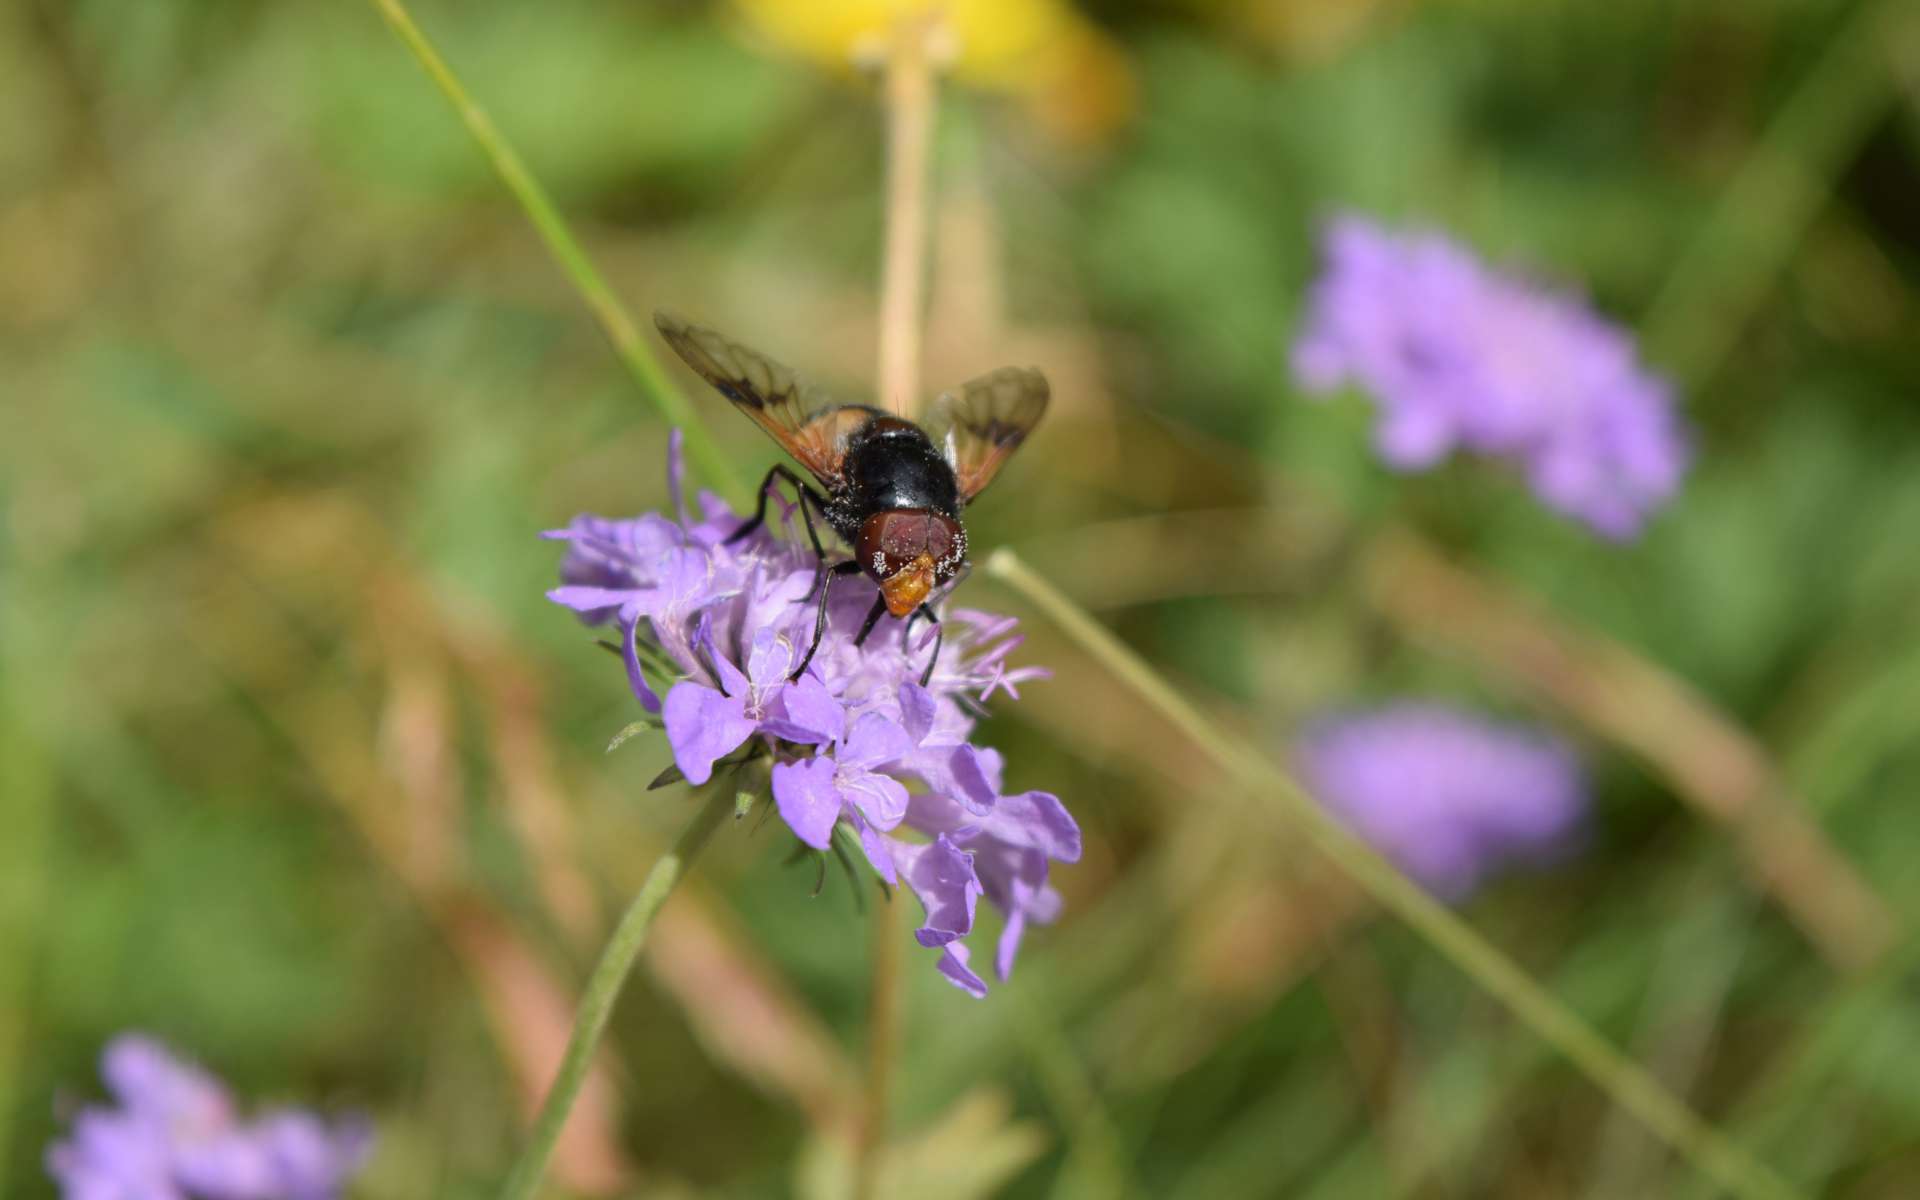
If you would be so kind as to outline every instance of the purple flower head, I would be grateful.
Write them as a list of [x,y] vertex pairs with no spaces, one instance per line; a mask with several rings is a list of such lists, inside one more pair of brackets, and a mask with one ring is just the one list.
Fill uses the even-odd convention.
[[1308,728],[1297,749],[1299,767],[1311,791],[1342,822],[1436,895],[1459,901],[1506,864],[1551,862],[1571,848],[1581,828],[1588,803],[1585,777],[1572,751],[1555,737],[1530,728],[1499,725],[1436,705],[1404,703],[1370,712],[1325,718]]
[[942,952],[937,969],[963,989],[984,996],[986,984],[968,968],[965,945],[982,895],[1006,917],[995,969],[1006,979],[1025,928],[1057,917],[1060,897],[1046,883],[1050,863],[1077,861],[1080,831],[1059,801],[1044,793],[1001,795],[1003,765],[997,752],[970,744],[976,716],[992,695],[1045,675],[1041,669],[1007,665],[1019,642],[1012,619],[956,607],[942,614],[943,647],[927,685],[918,682],[933,646],[934,629],[885,619],[858,648],[852,644],[876,592],[865,577],[832,579],[825,636],[804,675],[789,679],[813,640],[818,563],[787,511],[783,539],[765,526],[737,542],[727,540],[742,521],[721,499],[702,493],[691,514],[680,497],[681,452],[676,432],[667,459],[676,515],[649,514],[623,521],[585,515],[546,536],[569,543],[553,599],[591,623],[618,630],[630,685],[642,708],[659,716],[681,774],[699,785],[746,755],[771,754],[774,806],[797,838],[817,850],[830,847],[836,825],[848,828],[883,881],[907,885],[927,912],[917,940]]
[[1690,454],[1669,384],[1641,366],[1630,336],[1575,297],[1493,269],[1440,233],[1398,233],[1351,215],[1331,222],[1323,241],[1325,267],[1309,294],[1307,318],[1292,350],[1294,372],[1304,388],[1323,395],[1351,383],[1371,393],[1379,408],[1374,440],[1381,458],[1399,470],[1426,470],[1459,449],[1514,461],[1542,502],[1614,540],[1636,537],[1648,517],[1678,489]]
[[371,1147],[371,1127],[356,1119],[331,1124],[308,1112],[282,1109],[243,1123],[223,1085],[201,1069],[176,1058],[160,1043],[141,1035],[121,1035],[103,1053],[102,1073],[118,1108],[91,1106],[77,1114],[68,1138],[49,1147],[46,1164],[67,1200],[332,1200],[364,1162]]

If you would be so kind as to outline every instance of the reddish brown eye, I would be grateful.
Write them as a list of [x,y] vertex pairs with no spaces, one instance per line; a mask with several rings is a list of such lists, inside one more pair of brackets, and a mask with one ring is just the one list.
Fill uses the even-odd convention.
[[943,516],[936,515],[931,518],[927,551],[935,560],[938,578],[944,580],[953,576],[966,557],[966,541],[964,529],[959,523]]
[[873,515],[862,524],[855,547],[857,559],[865,573],[878,581],[894,574],[911,561],[913,555],[907,551],[904,526],[907,515],[888,512]]
[[862,525],[855,543],[856,558],[864,572],[877,580],[884,580],[925,559],[941,580],[951,577],[965,558],[965,535],[958,522],[936,513],[911,510],[893,510],[872,515]]

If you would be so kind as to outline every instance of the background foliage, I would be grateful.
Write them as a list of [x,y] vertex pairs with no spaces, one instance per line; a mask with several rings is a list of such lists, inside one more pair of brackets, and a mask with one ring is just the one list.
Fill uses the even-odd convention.
[[[1591,844],[1564,869],[1510,880],[1469,904],[1467,918],[1719,1124],[1812,1193],[1887,1198],[1920,1190],[1920,1037],[1908,940],[1864,966],[1791,923],[1728,829],[1684,802],[1675,774],[1727,765],[1686,736],[1654,759],[1488,646],[1422,626],[1382,545],[1412,529],[1546,622],[1660,666],[1728,720],[1905,927],[1920,917],[1920,736],[1920,18],[1897,2],[1098,3],[1017,73],[962,74],[942,112],[927,378],[935,387],[1009,360],[1048,368],[1059,408],[970,523],[978,546],[1012,545],[1233,725],[1282,753],[1300,717],[1324,706],[1414,691],[1551,722],[1579,742],[1601,781]],[[44,1194],[39,1155],[115,1029],[157,1031],[258,1095],[366,1107],[383,1132],[362,1196],[488,1195],[607,918],[690,809],[684,790],[643,791],[666,757],[654,735],[600,753],[633,713],[619,671],[543,596],[558,555],[533,535],[585,509],[623,515],[664,503],[664,434],[456,120],[369,7],[305,2],[28,0],[0,18],[0,1194]],[[1020,786],[1061,793],[1089,833],[1062,924],[1030,941],[1014,984],[975,1004],[911,959],[894,1167],[926,1196],[1687,1196],[1694,1179],[1423,945],[1296,847],[1234,827],[1199,756],[1038,620],[1023,656],[1057,672],[988,726]],[[858,397],[871,372],[881,164],[872,84],[775,40],[752,4],[427,3],[418,16],[554,195],[628,304],[693,312]],[[1603,545],[1481,465],[1398,479],[1372,461],[1363,403],[1305,404],[1289,385],[1285,355],[1324,216],[1347,207],[1447,227],[1499,259],[1584,286],[1683,385],[1700,459],[1680,499],[1635,546]],[[817,898],[771,828],[728,830],[681,897],[615,1023],[605,1081],[560,1160],[572,1188],[621,1194],[832,1195],[857,1075],[868,927],[839,881]],[[774,451],[710,396],[695,400],[748,475]],[[1019,609],[978,575],[969,602]]]

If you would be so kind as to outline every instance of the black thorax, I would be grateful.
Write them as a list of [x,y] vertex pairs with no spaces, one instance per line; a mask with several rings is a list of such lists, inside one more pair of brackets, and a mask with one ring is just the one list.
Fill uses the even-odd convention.
[[920,427],[896,417],[884,416],[871,421],[850,438],[843,461],[845,492],[832,497],[826,515],[831,526],[851,543],[857,535],[861,522],[872,513],[901,509],[928,510],[949,517],[959,517],[958,483],[951,467]]

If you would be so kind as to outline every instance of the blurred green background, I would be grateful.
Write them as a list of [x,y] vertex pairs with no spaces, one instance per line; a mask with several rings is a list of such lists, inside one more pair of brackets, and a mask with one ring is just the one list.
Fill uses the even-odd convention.
[[[1580,744],[1598,779],[1595,833],[1581,858],[1476,896],[1467,919],[1702,1111],[1813,1195],[1920,1195],[1920,992],[1906,930],[1920,911],[1920,38],[1913,5],[1825,0],[1039,3],[962,4],[1007,39],[964,55],[942,97],[925,379],[935,388],[1009,361],[1048,369],[1057,409],[970,522],[977,547],[1012,544],[1232,727],[1283,753],[1300,717],[1324,706],[1411,692],[1550,723]],[[684,790],[643,791],[667,757],[655,735],[601,753],[634,712],[619,669],[543,594],[559,555],[534,535],[586,510],[622,516],[664,504],[664,431],[450,109],[368,4],[229,0],[21,0],[0,13],[0,1195],[49,1195],[40,1157],[117,1029],[155,1031],[258,1097],[366,1109],[382,1137],[358,1197],[487,1196],[497,1186],[609,917],[693,807]],[[1014,597],[976,573],[965,600],[1029,617],[1023,660],[1056,670],[983,726],[1021,786],[1059,792],[1088,833],[1061,924],[1030,938],[1013,983],[974,1003],[910,946],[891,1186],[924,1197],[1614,1197],[1712,1194],[1413,934],[1377,914],[1303,848],[1241,829],[1199,755]],[[552,194],[627,305],[696,314],[858,398],[872,376],[883,119],[830,4],[432,1],[415,14]],[[1401,479],[1373,462],[1363,402],[1303,403],[1285,365],[1322,218],[1346,208],[1447,227],[1495,259],[1583,286],[1681,386],[1700,455],[1682,494],[1637,545],[1605,545],[1479,463]],[[604,1075],[561,1151],[557,1194],[837,1196],[858,1088],[870,924],[837,879],[816,899],[777,827],[728,829],[669,912],[613,1027]],[[775,451],[712,395],[689,394],[748,476]],[[1798,812],[1786,850],[1717,812]],[[1414,585],[1439,555],[1464,573],[1451,610]],[[1804,921],[1833,892],[1829,869],[1851,875],[1868,906]]]

